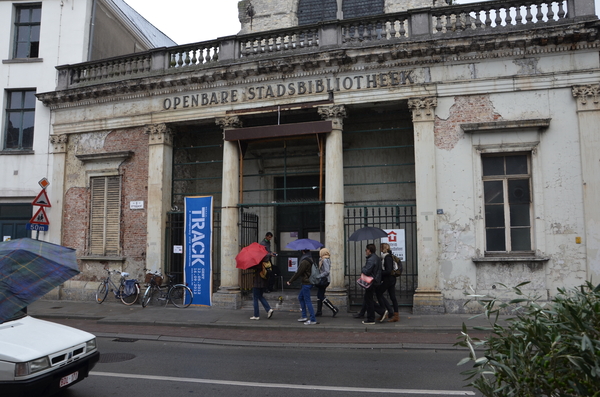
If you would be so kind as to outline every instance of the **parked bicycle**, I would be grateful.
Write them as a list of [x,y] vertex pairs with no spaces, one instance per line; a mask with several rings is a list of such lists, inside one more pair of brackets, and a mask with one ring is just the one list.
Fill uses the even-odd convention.
[[[114,270],[105,269],[108,273],[106,278],[100,283],[96,292],[96,302],[99,304],[103,303],[108,295],[109,289],[115,294],[115,298],[119,299],[126,305],[133,305],[137,300],[140,293],[140,286],[137,280],[133,279],[126,279],[130,274],[126,272],[121,272]],[[113,282],[111,278],[111,274],[116,274],[120,274],[120,284],[118,285]]]
[[175,275],[171,274],[167,275],[169,282],[167,285],[162,285],[163,279],[161,273],[157,272],[147,273],[145,281],[147,284],[147,288],[142,298],[142,307],[145,307],[155,298],[161,301],[165,300],[165,306],[170,302],[175,306],[179,308],[186,308],[192,303],[193,295],[192,290],[187,286],[183,284],[175,284]]

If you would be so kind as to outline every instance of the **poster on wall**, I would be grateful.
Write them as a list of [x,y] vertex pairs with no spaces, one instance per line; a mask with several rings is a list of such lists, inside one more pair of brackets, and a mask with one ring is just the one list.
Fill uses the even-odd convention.
[[185,238],[184,251],[184,280],[191,289],[194,294],[192,304],[199,305],[211,306],[212,302],[212,232],[213,200],[213,196],[204,196],[200,197],[185,197],[185,227],[184,234]]
[[405,238],[405,229],[383,229],[388,234],[388,238],[381,238],[381,243],[388,243],[393,254],[400,258],[403,262],[406,261]]

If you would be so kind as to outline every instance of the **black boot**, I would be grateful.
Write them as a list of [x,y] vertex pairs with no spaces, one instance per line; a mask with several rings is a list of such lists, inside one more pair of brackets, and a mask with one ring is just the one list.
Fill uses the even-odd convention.
[[315,314],[316,318],[317,317],[322,315],[322,311],[323,301],[319,300],[317,300],[317,312]]
[[324,304],[333,312],[333,316],[331,317],[335,317],[336,315],[339,311],[339,309],[332,304],[326,297],[323,301]]

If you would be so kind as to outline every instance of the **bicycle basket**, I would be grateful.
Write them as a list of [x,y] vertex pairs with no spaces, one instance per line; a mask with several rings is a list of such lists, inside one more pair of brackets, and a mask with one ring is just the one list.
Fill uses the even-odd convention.
[[161,276],[151,273],[147,273],[145,277],[145,282],[146,284],[150,284],[153,277],[156,284],[156,285],[161,286],[163,281],[163,279]]

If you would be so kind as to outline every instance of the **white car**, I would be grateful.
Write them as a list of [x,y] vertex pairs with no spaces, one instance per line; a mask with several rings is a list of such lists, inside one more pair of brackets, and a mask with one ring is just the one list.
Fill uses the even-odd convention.
[[49,396],[84,379],[89,373],[98,361],[100,355],[97,349],[95,335],[70,327],[34,318],[27,315],[25,311],[20,311],[16,315],[0,324],[0,396],[21,397],[36,397]]

